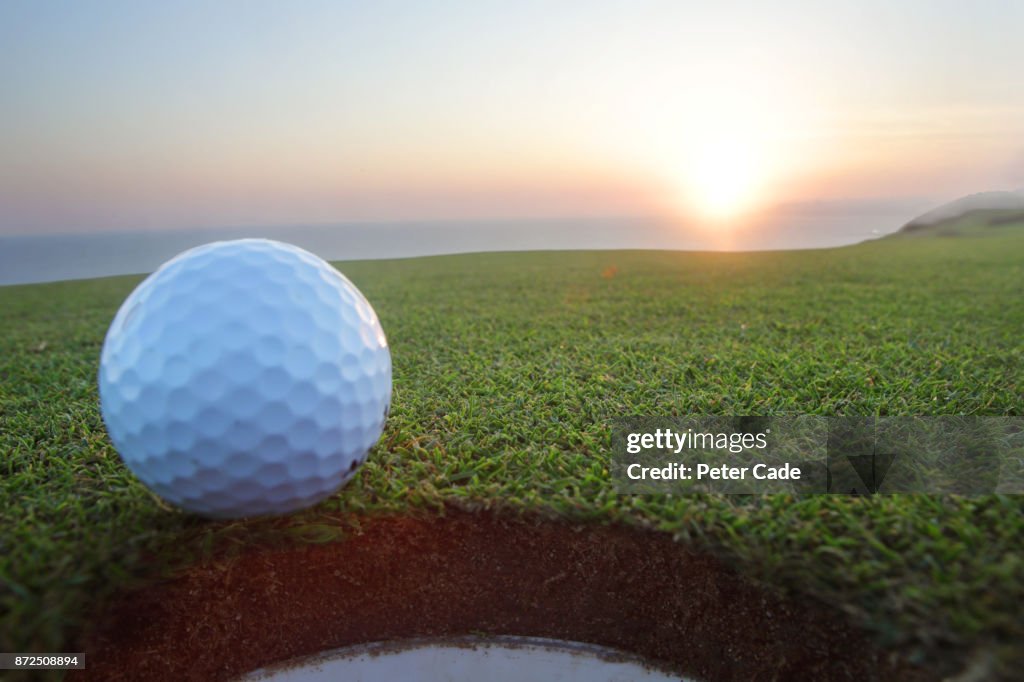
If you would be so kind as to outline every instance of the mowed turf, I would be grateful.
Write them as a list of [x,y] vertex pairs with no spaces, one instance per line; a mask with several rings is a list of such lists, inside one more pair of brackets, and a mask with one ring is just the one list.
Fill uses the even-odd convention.
[[609,477],[610,420],[623,415],[744,414],[900,415],[1024,415],[1024,229],[1000,229],[997,234],[962,238],[889,239],[833,250],[749,253],[591,252],[506,253],[338,264],[374,304],[391,343],[394,365],[393,409],[380,444],[351,484],[317,508],[281,521],[209,522],[171,510],[150,494],[125,468],[107,438],[99,415],[96,377],[102,340],[115,310],[140,276],[0,288],[0,651],[66,651],[111,594],[216,551],[241,551],[264,542],[331,542],[346,532],[333,520],[383,512],[434,513],[444,505],[539,509],[564,518],[649,524],[674,534],[680,543],[717,553],[743,573],[785,590],[815,595],[867,628],[884,644],[919,657],[933,654],[1009,664],[1024,639],[1023,497],[685,497],[616,495]]

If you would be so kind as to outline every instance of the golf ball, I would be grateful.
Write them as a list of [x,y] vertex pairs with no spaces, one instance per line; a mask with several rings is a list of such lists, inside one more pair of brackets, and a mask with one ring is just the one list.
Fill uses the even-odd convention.
[[122,304],[109,329],[102,350],[99,375],[101,412],[111,439],[129,469],[158,496],[181,508],[210,517],[227,518],[286,513],[312,505],[333,493],[352,477],[382,433],[391,398],[391,361],[387,340],[372,307],[352,283],[319,257],[294,246],[262,238],[209,243],[176,256],[143,281]]

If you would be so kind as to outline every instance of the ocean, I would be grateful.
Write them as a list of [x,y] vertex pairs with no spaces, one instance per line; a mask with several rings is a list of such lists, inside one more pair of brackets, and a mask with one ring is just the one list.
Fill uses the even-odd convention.
[[401,222],[387,223],[358,223],[205,229],[179,229],[37,235],[0,236],[0,285],[66,280],[151,272],[166,260],[188,248],[215,240],[262,237],[291,242],[330,260],[365,260],[490,251],[593,249],[754,250],[824,248],[855,243],[894,231],[908,219],[907,215],[858,214],[837,215],[791,215],[766,219],[741,231],[719,231],[675,225],[649,218]]

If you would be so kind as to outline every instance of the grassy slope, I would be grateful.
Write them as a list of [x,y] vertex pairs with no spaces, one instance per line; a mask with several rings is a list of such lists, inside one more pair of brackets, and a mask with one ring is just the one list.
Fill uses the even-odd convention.
[[1024,227],[1024,212],[1017,209],[998,209],[982,210],[978,209],[960,216],[925,225],[907,225],[900,231],[888,236],[887,238],[928,237],[937,236],[950,237],[969,236],[1000,236],[1001,231],[1010,231]]
[[885,240],[837,250],[748,254],[698,254],[641,252],[494,254],[341,265],[376,306],[392,345],[395,370],[394,408],[382,444],[354,482],[318,509],[278,522],[209,523],[163,508],[125,469],[107,440],[98,413],[95,374],[105,326],[138,277],[0,288],[0,651],[67,651],[68,637],[107,593],[154,569],[140,553],[184,536],[186,547],[231,547],[274,540],[327,541],[339,535],[322,513],[419,509],[450,501],[472,506],[502,504],[545,509],[565,516],[631,520],[675,532],[680,540],[716,550],[749,575],[819,596],[871,627],[884,642],[924,651],[939,642],[965,648],[1011,647],[1024,639],[1020,608],[1024,597],[1023,498],[806,498],[627,497],[614,495],[606,471],[610,418],[628,414],[753,413],[1023,415],[1024,231],[1011,230],[996,238]]

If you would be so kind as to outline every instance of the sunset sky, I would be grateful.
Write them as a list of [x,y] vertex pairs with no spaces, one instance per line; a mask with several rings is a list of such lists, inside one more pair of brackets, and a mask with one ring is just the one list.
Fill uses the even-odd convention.
[[475,2],[96,3],[4,2],[0,9],[0,234],[340,221],[646,215],[710,222],[736,221],[773,207],[835,202],[852,210],[882,202],[939,202],[974,191],[1024,187],[1024,2],[895,1],[891,2]]

